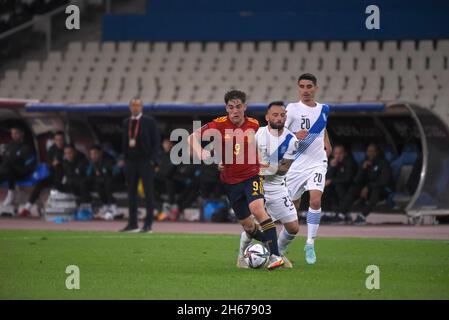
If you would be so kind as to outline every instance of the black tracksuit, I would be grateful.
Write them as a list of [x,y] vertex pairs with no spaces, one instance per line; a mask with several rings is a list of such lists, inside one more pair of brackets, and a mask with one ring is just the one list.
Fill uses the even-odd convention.
[[[43,189],[53,187],[60,182],[56,180],[57,176],[57,172],[62,169],[64,152],[63,148],[59,148],[55,145],[52,145],[49,149],[47,153],[47,157],[46,162],[49,172],[49,176],[44,179],[40,180],[35,186],[30,196],[29,201],[32,205],[36,202],[39,196]],[[57,160],[59,164],[53,165],[54,160]]]
[[158,196],[158,200],[161,201],[161,194],[165,192],[168,196],[168,201],[170,204],[174,204],[176,200],[175,195],[176,197],[176,191],[174,179],[177,170],[177,166],[172,163],[170,159],[170,152],[163,152],[161,158],[160,164],[159,164],[157,172],[155,174],[155,183],[158,187],[155,191]]
[[[133,120],[130,118],[125,119],[123,123],[122,134],[122,151],[125,157],[125,172],[128,188],[128,200],[129,218],[128,225],[132,227],[137,227],[137,192],[139,179],[141,177],[145,193],[146,213],[145,226],[151,227],[153,219],[154,197],[154,166],[159,163],[161,142],[159,130],[156,121],[151,117],[142,115],[139,120]],[[130,140],[133,140],[135,130],[138,125],[138,130],[134,146],[130,146]],[[132,135],[130,138],[130,131]]]
[[0,181],[7,180],[9,190],[14,190],[15,188],[16,181],[25,179],[29,177],[32,173],[35,168],[36,162],[36,158],[31,148],[26,144],[22,142],[10,142],[7,146],[0,165]]
[[323,210],[330,210],[334,211],[337,210],[338,206],[343,199],[345,195],[352,183],[355,176],[357,172],[357,165],[352,156],[348,154],[335,166],[329,166],[326,176],[326,180],[331,180],[331,184],[325,188],[323,196]]
[[116,202],[113,196],[114,187],[113,182],[113,165],[108,160],[102,159],[96,162],[90,161],[87,167],[87,171],[86,171],[88,187],[90,191],[96,191],[99,195],[100,199],[104,205],[110,204],[114,204]]
[[363,169],[363,161],[354,180],[354,185],[350,187],[340,206],[340,212],[345,214],[349,212],[351,206],[355,200],[359,199],[361,190],[366,186],[369,188],[368,197],[365,205],[362,210],[362,214],[366,216],[369,214],[378,202],[386,198],[388,194],[392,191],[393,181],[391,168],[388,162],[383,155],[379,155],[372,161],[372,165],[365,169]]
[[56,181],[59,181],[56,185],[56,189],[62,192],[72,193],[79,197],[79,203],[89,203],[91,200],[90,194],[87,185],[86,173],[87,169],[87,162],[84,156],[79,153],[75,157],[73,161],[64,160],[61,168],[57,171],[56,176]]

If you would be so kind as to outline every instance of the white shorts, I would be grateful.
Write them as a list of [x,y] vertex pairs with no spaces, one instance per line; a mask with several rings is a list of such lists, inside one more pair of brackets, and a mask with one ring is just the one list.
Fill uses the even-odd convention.
[[286,183],[290,198],[294,201],[300,199],[302,195],[305,191],[314,190],[318,190],[323,192],[325,185],[326,175],[327,171],[327,167],[323,166],[318,167],[302,172],[287,172]]
[[265,207],[267,212],[271,217],[275,221],[279,221],[283,224],[291,222],[298,220],[297,212],[295,207],[289,195],[287,190],[284,185],[282,192],[280,189],[276,192],[268,192],[265,188]]

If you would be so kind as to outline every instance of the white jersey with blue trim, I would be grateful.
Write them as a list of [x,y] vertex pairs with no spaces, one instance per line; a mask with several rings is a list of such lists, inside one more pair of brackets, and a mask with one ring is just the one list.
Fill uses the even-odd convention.
[[327,166],[327,156],[325,150],[324,137],[329,110],[329,106],[325,104],[316,103],[316,106],[310,107],[299,101],[300,102],[288,104],[286,108],[287,112],[287,118],[285,126],[291,131],[295,133],[302,130],[307,130],[309,133],[305,139],[299,141],[299,145],[295,160],[292,164],[289,170],[289,173],[296,172],[302,172],[320,166]]
[[298,141],[294,134],[285,128],[280,136],[273,135],[269,130],[268,126],[259,128],[255,137],[261,162],[264,163],[270,164],[270,167],[266,168],[261,168],[260,175],[264,176],[264,187],[265,191],[270,191],[271,186],[280,185],[284,182],[284,176],[276,175],[279,163],[282,159],[295,159],[295,155],[298,147],[297,141]]

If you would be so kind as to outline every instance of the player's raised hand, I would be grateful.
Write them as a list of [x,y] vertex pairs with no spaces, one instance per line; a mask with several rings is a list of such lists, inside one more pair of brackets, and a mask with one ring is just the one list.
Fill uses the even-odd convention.
[[224,170],[224,165],[221,161],[218,165],[218,169],[220,172]]
[[369,160],[365,160],[363,163],[362,168],[365,170],[369,168],[371,165],[372,167],[372,162]]
[[308,130],[301,130],[297,132],[295,133],[297,134],[295,134],[297,138],[297,139],[301,140],[305,139],[308,135]]

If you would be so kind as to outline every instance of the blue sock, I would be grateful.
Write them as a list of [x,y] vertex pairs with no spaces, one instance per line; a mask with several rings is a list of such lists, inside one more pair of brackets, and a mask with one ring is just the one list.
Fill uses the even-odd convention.
[[308,231],[307,244],[314,244],[314,240],[316,237],[321,217],[321,208],[317,210],[315,210],[309,207],[309,209],[307,213],[307,221]]

